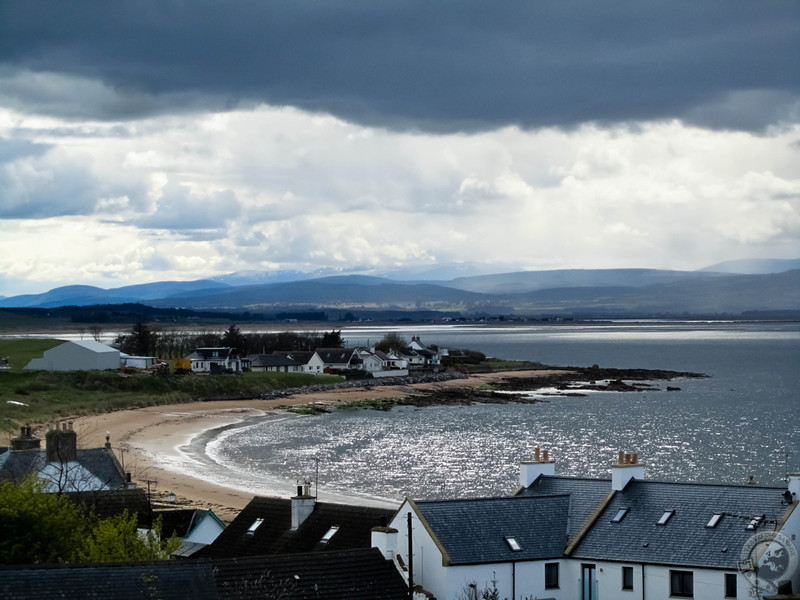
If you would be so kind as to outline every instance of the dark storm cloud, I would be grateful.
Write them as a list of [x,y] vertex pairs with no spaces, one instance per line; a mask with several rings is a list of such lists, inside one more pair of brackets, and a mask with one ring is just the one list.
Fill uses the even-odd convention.
[[[331,113],[352,121],[398,128],[415,127],[434,131],[492,128],[511,124],[525,127],[570,126],[589,121],[608,122],[679,118],[718,128],[760,128],[777,119],[796,118],[800,73],[795,64],[800,52],[800,4],[795,1],[617,1],[437,2],[404,0],[380,2],[154,1],[119,2],[5,0],[0,7],[0,65],[15,75],[1,94],[7,104],[67,117],[124,118],[199,108],[217,109],[263,102]],[[27,76],[44,73],[67,75],[85,82],[86,97],[77,83],[35,83]],[[754,92],[760,94],[760,120],[741,111]],[[103,94],[91,94],[92,82],[100,80],[107,88]]]

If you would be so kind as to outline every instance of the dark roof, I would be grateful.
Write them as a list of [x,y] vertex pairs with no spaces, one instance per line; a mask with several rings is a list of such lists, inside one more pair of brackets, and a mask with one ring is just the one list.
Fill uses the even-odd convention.
[[296,361],[302,365],[306,365],[312,359],[315,354],[315,351],[274,351],[272,355],[281,355],[286,356]]
[[565,494],[570,494],[569,522],[567,530],[570,537],[574,536],[587,521],[593,512],[608,495],[611,491],[611,479],[603,479],[574,478],[558,476],[540,476],[528,487],[516,492],[520,496],[541,496]]
[[70,492],[65,495],[73,502],[93,511],[101,519],[123,514],[126,510],[130,515],[137,515],[137,527],[148,529],[152,526],[152,514],[146,492],[140,488],[131,489],[105,490],[81,492]]
[[266,598],[291,598],[295,600],[400,600],[408,598],[408,588],[394,565],[385,559],[375,547],[357,550],[242,558],[214,561],[218,593],[222,599],[251,600]]
[[[371,544],[371,528],[389,523],[396,510],[372,507],[356,506],[317,502],[313,511],[295,532],[291,530],[291,500],[274,498],[254,497],[211,545],[202,551],[199,555],[215,558],[309,552],[321,550],[340,550],[358,548],[369,548]],[[332,526],[339,526],[338,530],[327,543],[322,544],[321,540]],[[252,535],[246,535],[248,530],[257,519],[264,519]]]
[[270,367],[293,366],[298,366],[303,364],[286,355],[274,354],[254,354],[247,357],[251,362],[251,367]]
[[[788,507],[780,504],[786,488],[776,488],[631,480],[623,490],[617,492],[571,555],[578,558],[714,568],[737,569],[737,557],[746,540],[756,532],[745,529],[753,518],[765,515],[765,524],[756,531],[772,531]],[[706,527],[715,513],[725,513],[716,527]],[[611,519],[623,508],[630,509],[620,522],[612,524]],[[667,511],[675,511],[664,526],[656,524]]]
[[[466,500],[419,501],[415,504],[427,527],[444,549],[451,565],[518,561],[561,557],[567,542],[567,518],[570,498],[566,495],[553,496],[486,498]],[[519,546],[520,550],[513,550],[508,538],[513,538]]]
[[357,355],[354,357],[356,353],[356,349],[352,348],[317,348],[316,352],[326,364],[345,364],[356,358],[360,358]]
[[32,473],[37,473],[50,489],[46,491],[63,491],[97,489],[119,489],[125,486],[125,476],[112,452],[104,448],[77,449],[77,460],[63,465],[57,462],[46,463],[46,450],[42,449],[8,451],[0,455],[0,481],[7,480],[20,481]]
[[233,348],[227,347],[210,347],[208,348],[196,348],[189,356],[190,359],[201,359],[205,360],[214,359],[226,359],[233,354]]
[[147,600],[153,598],[190,598],[194,600],[218,600],[211,564],[191,561],[165,561],[148,563],[112,563],[60,566],[48,566],[0,567],[0,596],[5,600]]

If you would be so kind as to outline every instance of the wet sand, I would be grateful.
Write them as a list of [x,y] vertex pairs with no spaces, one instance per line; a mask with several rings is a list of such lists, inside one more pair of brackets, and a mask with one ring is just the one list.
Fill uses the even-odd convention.
[[[420,389],[479,387],[492,380],[520,377],[542,377],[566,372],[554,370],[501,372],[473,375],[468,378],[421,384],[342,389],[297,395],[271,400],[211,401],[150,407],[79,418],[73,423],[79,438],[79,448],[101,447],[105,442],[107,433],[118,457],[137,484],[147,490],[148,482],[154,500],[165,501],[170,491],[176,495],[178,504],[185,507],[210,508],[223,520],[231,520],[254,496],[254,492],[224,486],[187,473],[179,466],[190,460],[182,450],[196,436],[208,430],[241,422],[255,417],[280,414],[280,407],[300,406],[318,403],[333,406],[355,401],[383,398],[400,398]],[[340,501],[359,501],[358,497],[340,497]],[[265,490],[258,495],[279,495],[273,490]],[[363,503],[371,503],[366,499],[361,499]]]

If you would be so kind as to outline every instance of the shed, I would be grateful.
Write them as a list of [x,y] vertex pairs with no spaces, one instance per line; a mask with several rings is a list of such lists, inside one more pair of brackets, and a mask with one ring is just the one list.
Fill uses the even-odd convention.
[[65,371],[82,370],[95,370],[120,369],[120,351],[104,344],[91,340],[80,340],[78,341],[67,341],[44,352],[43,357],[32,359],[25,368],[31,370]]

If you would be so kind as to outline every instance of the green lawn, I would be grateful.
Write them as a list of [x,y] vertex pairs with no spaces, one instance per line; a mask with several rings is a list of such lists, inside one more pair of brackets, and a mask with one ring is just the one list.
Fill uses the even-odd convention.
[[11,370],[0,370],[0,431],[16,432],[22,424],[42,424],[65,418],[139,407],[204,400],[255,398],[265,391],[339,382],[343,379],[337,376],[290,373],[246,373],[239,375],[175,375],[161,376],[144,373],[127,374],[119,371],[72,371],[68,372],[26,371],[22,368],[31,358],[40,357],[43,351],[62,342],[56,340],[21,339],[17,340],[0,340],[0,356],[7,356],[12,366]]

